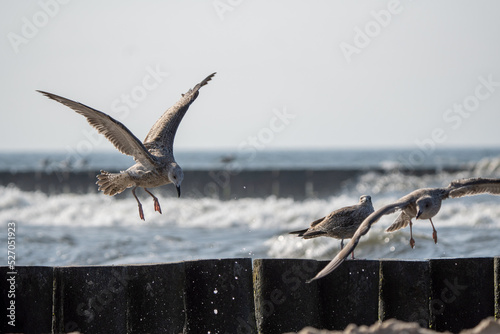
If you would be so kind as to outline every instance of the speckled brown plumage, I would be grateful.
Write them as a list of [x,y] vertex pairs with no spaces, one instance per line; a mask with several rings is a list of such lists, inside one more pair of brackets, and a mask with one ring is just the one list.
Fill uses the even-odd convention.
[[366,195],[362,195],[359,200],[359,203],[355,205],[341,208],[332,212],[328,215],[313,222],[308,229],[290,232],[290,234],[296,234],[300,237],[307,239],[314,238],[322,236],[326,236],[338,239],[341,239],[341,248],[343,248],[343,240],[352,237],[359,226],[367,216],[371,214],[374,210],[370,196]]

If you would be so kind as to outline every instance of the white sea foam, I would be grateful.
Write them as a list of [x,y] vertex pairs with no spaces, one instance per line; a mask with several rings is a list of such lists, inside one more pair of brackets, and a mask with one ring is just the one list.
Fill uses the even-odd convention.
[[146,222],[138,222],[137,203],[131,195],[125,199],[118,199],[100,194],[59,194],[50,196],[40,192],[25,192],[13,187],[0,187],[0,221],[6,222],[12,220],[28,223],[32,225],[57,226],[112,226],[117,225],[126,226],[140,224],[164,226],[178,226],[190,228],[220,229],[237,226],[253,229],[262,229],[277,231],[290,228],[299,228],[314,218],[328,214],[331,208],[344,206],[357,202],[358,198],[344,195],[327,199],[311,199],[299,202],[289,198],[277,198],[273,196],[265,198],[246,198],[224,201],[210,198],[192,199],[181,199],[170,197],[159,197],[162,208],[163,214],[154,213],[152,200],[148,196],[142,199]]
[[[372,195],[374,208],[390,203],[414,189],[425,187],[445,186],[453,179],[480,175],[465,172],[451,174],[445,173],[423,176],[411,176],[399,174],[382,175],[377,173],[367,173],[354,182],[346,184],[340,193],[327,198],[313,198],[300,201],[287,198],[243,198],[225,201],[209,198],[194,199],[186,198],[160,197],[163,215],[154,211],[152,199],[142,192],[137,192],[142,200],[146,221],[138,219],[137,203],[130,193],[125,199],[117,199],[100,193],[47,195],[40,192],[25,192],[13,187],[0,187],[0,223],[4,226],[10,221],[17,221],[20,265],[114,264],[175,261],[205,258],[238,257],[289,257],[330,259],[339,251],[340,241],[328,238],[303,240],[287,232],[308,227],[311,222],[341,207],[357,203],[361,194]],[[421,220],[415,221],[414,230],[416,249],[412,250],[408,244],[409,228],[390,234],[383,230],[396,218],[396,214],[383,217],[361,241],[356,251],[356,256],[362,258],[400,257],[405,258],[423,258],[445,256],[495,256],[500,254],[500,196],[482,195],[444,201],[440,212],[433,220],[438,231],[438,245],[432,242],[430,222]],[[2,238],[0,248],[6,242]]]

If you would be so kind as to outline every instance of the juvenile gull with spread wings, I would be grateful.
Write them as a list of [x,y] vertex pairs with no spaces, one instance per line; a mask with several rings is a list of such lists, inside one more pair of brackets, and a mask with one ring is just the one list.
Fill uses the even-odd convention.
[[178,195],[180,198],[180,187],[184,176],[181,167],[176,163],[173,153],[173,143],[178,126],[189,107],[199,95],[199,89],[208,83],[216,73],[213,73],[187,92],[171,107],[167,109],[150,130],[143,143],[127,128],[123,124],[104,113],[85,105],[48,92],[38,91],[48,97],[69,107],[86,118],[89,124],[102,134],[122,153],[133,157],[136,163],[126,170],[119,173],[112,173],[101,170],[101,174],[97,176],[99,188],[104,194],[112,196],[122,192],[128,188],[133,187],[132,192],[138,204],[140,218],[144,220],[142,206],[135,192],[137,187],[142,187],[153,198],[155,211],[161,212],[159,200],[146,188],[150,188],[172,183],[176,186]]
[[[436,215],[440,209],[442,200],[449,198],[455,198],[486,193],[500,195],[500,179],[470,178],[472,179],[461,179],[453,181],[445,188],[425,188],[416,190],[394,202],[394,203],[386,205],[369,215],[360,226],[348,244],[338,253],[334,259],[313,278],[306,282],[309,283],[327,275],[337,268],[354,249],[362,236],[368,232],[372,224],[376,223],[381,217],[395,212],[401,210],[402,212],[393,225],[403,227],[409,224],[414,216],[418,219],[430,219]],[[437,241],[436,231],[433,227],[433,235]]]
[[[290,232],[290,234],[296,234],[304,239],[317,238],[315,237],[326,236],[338,239],[341,239],[341,249],[343,249],[343,243],[344,239],[351,238],[365,218],[369,216],[374,210],[370,196],[366,195],[362,195],[359,200],[359,203],[355,205],[341,208],[332,212],[328,215],[313,222],[311,224],[309,228],[302,230]],[[354,254],[352,251],[352,257],[354,260]]]

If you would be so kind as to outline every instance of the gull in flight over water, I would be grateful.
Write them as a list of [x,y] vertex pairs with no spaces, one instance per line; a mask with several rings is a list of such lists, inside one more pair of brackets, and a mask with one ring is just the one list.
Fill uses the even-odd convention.
[[[362,195],[359,200],[359,203],[355,205],[341,208],[332,212],[328,215],[311,223],[309,228],[297,231],[290,232],[290,234],[296,234],[304,239],[309,239],[324,236],[341,239],[341,249],[343,249],[343,243],[344,239],[351,238],[365,218],[369,216],[374,210],[370,196],[366,195]],[[354,260],[354,252],[352,252],[352,257]]]
[[[313,278],[306,282],[309,283],[327,275],[337,268],[354,249],[357,245],[361,237],[367,233],[373,224],[377,222],[382,216],[390,214],[400,210],[402,211],[394,223],[391,227],[393,231],[411,224],[412,217],[431,220],[439,211],[441,206],[442,200],[449,198],[455,198],[487,193],[496,195],[500,195],[500,179],[471,178],[469,179],[461,179],[453,181],[445,188],[425,188],[416,190],[403,197],[391,204],[386,205],[369,215],[362,223],[348,244],[338,253],[334,259]],[[437,239],[437,233],[433,225],[433,237],[436,242]]]
[[107,138],[121,153],[132,156],[136,163],[126,170],[119,173],[111,173],[103,170],[97,177],[99,188],[104,194],[112,196],[122,192],[126,189],[133,187],[132,192],[138,204],[140,218],[144,220],[142,206],[135,192],[137,187],[142,187],[154,199],[154,209],[161,214],[161,209],[158,199],[147,189],[173,183],[176,187],[178,196],[180,197],[180,187],[184,177],[182,169],[175,160],[173,153],[173,143],[178,126],[189,107],[199,95],[199,89],[208,83],[216,73],[213,73],[187,92],[171,107],[167,109],[150,130],[142,143],[131,131],[120,122],[104,113],[85,105],[48,92],[38,91],[47,97],[63,104],[86,117],[88,123]]

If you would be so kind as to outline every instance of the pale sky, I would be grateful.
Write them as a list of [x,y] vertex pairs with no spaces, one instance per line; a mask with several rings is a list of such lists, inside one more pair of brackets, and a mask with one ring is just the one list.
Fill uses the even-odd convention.
[[0,126],[0,150],[63,150],[91,144],[94,150],[114,150],[113,146],[95,133],[82,116],[36,92],[43,90],[75,100],[107,113],[125,124],[142,141],[153,124],[184,92],[213,72],[218,72],[212,81],[203,88],[179,127],[174,149],[231,149],[251,145],[264,149],[403,147],[432,147],[497,146],[500,141],[500,1],[246,1],[232,0],[200,1],[53,1],[3,1],[0,15],[1,45],[0,62],[2,69],[0,79],[2,108]]

